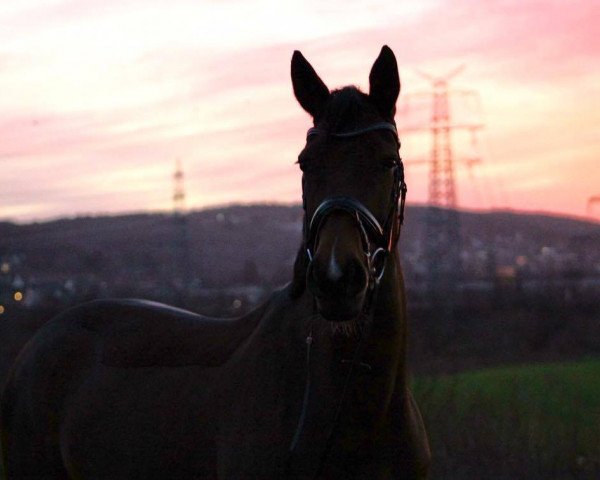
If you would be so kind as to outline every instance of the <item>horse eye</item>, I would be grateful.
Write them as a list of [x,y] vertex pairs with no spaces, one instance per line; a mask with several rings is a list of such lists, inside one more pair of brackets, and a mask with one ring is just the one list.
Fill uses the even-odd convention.
[[395,157],[389,156],[391,157],[386,157],[381,160],[380,163],[381,166],[386,169],[390,169],[396,166],[398,162],[397,158]]

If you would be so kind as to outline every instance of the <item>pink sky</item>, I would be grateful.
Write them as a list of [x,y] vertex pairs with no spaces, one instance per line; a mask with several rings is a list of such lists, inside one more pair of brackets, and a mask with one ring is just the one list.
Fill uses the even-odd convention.
[[[289,62],[294,48],[302,51],[330,88],[352,83],[368,90],[368,72],[382,45],[389,44],[398,58],[404,95],[428,89],[418,70],[442,75],[464,62],[466,69],[453,81],[453,87],[479,91],[485,127],[475,148],[465,134],[455,137],[459,206],[476,209],[505,208],[583,216],[589,196],[600,194],[600,1],[377,1],[249,0],[209,1],[20,0],[0,3],[0,219],[27,221],[77,215],[170,209],[175,158],[181,158],[185,171],[188,209],[235,202],[298,202],[300,197],[300,175],[294,163],[311,120],[294,101],[289,78]],[[426,135],[404,134],[402,156],[407,162],[410,203],[425,203],[427,196],[427,165],[408,162],[428,156],[430,138]],[[483,162],[469,171],[460,160],[476,154]],[[397,116],[398,124],[410,120]]]

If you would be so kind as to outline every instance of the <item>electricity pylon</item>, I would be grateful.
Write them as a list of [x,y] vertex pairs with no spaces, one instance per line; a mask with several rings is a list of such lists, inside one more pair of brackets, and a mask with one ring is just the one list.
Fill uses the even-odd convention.
[[[474,135],[475,131],[483,127],[481,122],[471,120],[460,123],[453,123],[450,102],[450,95],[474,96],[478,100],[477,92],[470,90],[449,90],[449,81],[465,69],[463,64],[441,78],[419,71],[420,75],[430,82],[432,87],[430,92],[405,95],[404,100],[409,102],[412,97],[429,97],[431,104],[431,113],[427,122],[400,129],[402,133],[430,131],[431,135],[431,148],[429,161],[428,206],[426,217],[425,240],[425,254],[427,266],[427,290],[432,303],[437,306],[442,305],[452,308],[456,297],[458,283],[462,277],[460,221],[457,209],[458,199],[455,177],[455,161],[453,153],[451,135],[453,130],[466,129]],[[472,165],[479,162],[478,158],[470,158],[467,164]]]
[[591,217],[593,213],[594,207],[594,205],[600,204],[600,195],[594,195],[596,196],[591,196],[588,198],[587,205],[587,215]]
[[173,217],[174,235],[173,239],[174,273],[173,284],[177,294],[177,300],[181,306],[185,306],[191,276],[188,234],[187,217],[185,203],[185,196],[184,175],[181,161],[177,158],[175,172],[173,176],[174,187],[173,194]]

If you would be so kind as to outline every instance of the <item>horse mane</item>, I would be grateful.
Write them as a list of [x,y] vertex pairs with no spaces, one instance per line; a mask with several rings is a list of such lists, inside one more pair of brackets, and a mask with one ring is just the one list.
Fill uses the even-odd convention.
[[[368,96],[355,86],[346,86],[332,91],[321,116],[315,120],[315,125],[323,126],[328,132],[339,133],[355,130],[380,118],[376,108],[370,101]],[[302,295],[306,287],[306,277],[308,265],[308,261],[304,239],[306,224],[305,217],[303,223],[303,239],[294,263],[293,276],[291,287],[291,298],[297,298]]]

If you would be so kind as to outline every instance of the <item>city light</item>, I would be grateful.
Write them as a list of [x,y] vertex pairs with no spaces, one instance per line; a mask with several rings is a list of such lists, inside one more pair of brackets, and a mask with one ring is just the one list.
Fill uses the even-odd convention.
[[23,297],[23,296],[22,292],[18,291],[14,293],[14,300],[18,302],[22,301]]
[[5,310],[5,307],[2,305],[0,305],[0,315],[4,314]]

